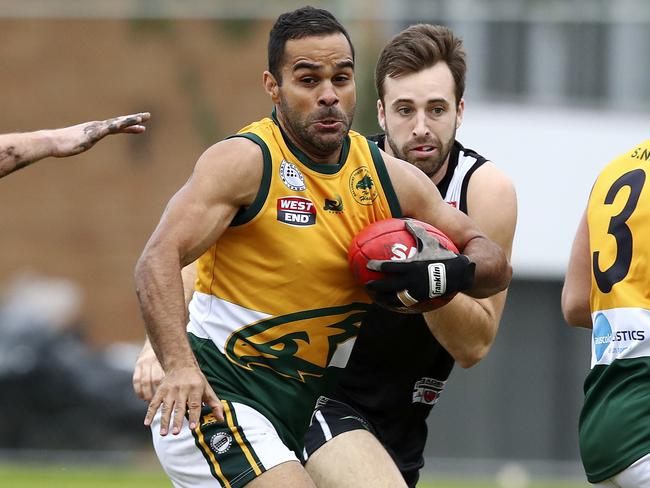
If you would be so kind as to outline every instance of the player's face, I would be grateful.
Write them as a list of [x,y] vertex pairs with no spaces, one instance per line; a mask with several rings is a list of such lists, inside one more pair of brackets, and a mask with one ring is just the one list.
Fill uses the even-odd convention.
[[265,73],[265,85],[277,107],[278,117],[284,129],[295,144],[307,154],[317,161],[335,162],[344,139],[347,135],[351,126],[356,104],[356,98],[353,61],[351,48],[345,36],[339,33],[330,35],[291,40],[286,42],[282,71],[282,84],[277,86],[269,72]]
[[413,164],[434,179],[443,177],[441,169],[446,168],[446,163],[455,139],[456,131],[462,120],[464,101],[456,102],[454,79],[446,63],[440,62],[431,67],[415,73],[395,78],[387,77],[384,84],[385,92],[383,102],[378,100],[378,117],[380,125],[386,132],[387,150],[394,155]]

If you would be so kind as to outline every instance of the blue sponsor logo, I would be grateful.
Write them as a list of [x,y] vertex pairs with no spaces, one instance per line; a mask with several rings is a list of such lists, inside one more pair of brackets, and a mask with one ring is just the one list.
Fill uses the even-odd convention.
[[610,324],[605,315],[601,313],[596,316],[593,327],[593,338],[596,357],[599,362],[605,351],[611,342],[612,340],[612,329]]

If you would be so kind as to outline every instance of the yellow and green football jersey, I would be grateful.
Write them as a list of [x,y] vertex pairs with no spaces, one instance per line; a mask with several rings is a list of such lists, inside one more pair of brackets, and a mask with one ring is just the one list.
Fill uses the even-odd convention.
[[592,339],[592,368],[585,382],[585,401],[580,420],[580,449],[588,480],[596,483],[611,477],[650,452],[650,352],[650,182],[648,178],[650,167],[650,140],[641,144],[612,162],[600,173],[590,195],[587,212],[592,268],[591,305],[593,326]]
[[272,421],[289,447],[300,455],[303,435],[317,397],[328,389],[340,368],[345,366],[362,318],[368,307],[369,299],[362,287],[355,282],[347,262],[347,250],[354,236],[371,222],[402,215],[379,150],[364,137],[352,131],[345,140],[338,165],[314,164],[284,135],[275,118],[266,118],[242,129],[235,137],[244,137],[259,145],[264,157],[263,182],[252,205],[239,213],[224,234],[198,261],[198,278],[190,309],[189,334],[195,353],[204,372],[221,398],[246,404],[260,411]]

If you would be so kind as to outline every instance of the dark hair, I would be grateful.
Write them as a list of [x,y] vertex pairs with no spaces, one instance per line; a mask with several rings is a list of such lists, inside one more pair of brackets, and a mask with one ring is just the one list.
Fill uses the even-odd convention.
[[378,96],[383,102],[384,92],[384,84],[386,77],[397,78],[404,75],[415,73],[432,66],[441,60],[447,64],[454,78],[456,103],[459,103],[463,96],[465,87],[466,63],[462,40],[454,35],[452,31],[446,27],[438,25],[422,24],[417,24],[409,27],[398,34],[385,46],[381,53],[375,69],[375,80]]
[[354,61],[354,47],[346,30],[332,14],[327,10],[306,6],[280,15],[271,29],[268,44],[268,70],[275,78],[279,85],[281,85],[281,67],[287,40],[298,39],[315,36],[322,36],[330,34],[342,33],[346,38],[350,46]]

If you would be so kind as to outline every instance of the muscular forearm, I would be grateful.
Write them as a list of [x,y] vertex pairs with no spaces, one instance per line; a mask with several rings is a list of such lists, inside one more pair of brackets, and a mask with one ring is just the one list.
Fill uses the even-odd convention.
[[173,252],[167,255],[150,253],[145,253],[138,262],[135,276],[136,288],[148,337],[155,352],[165,370],[193,365],[196,363],[186,336],[186,312],[181,275],[181,266],[177,257],[173,258]]
[[182,269],[181,273],[183,284],[184,297],[185,301],[185,304],[186,310],[192,298],[194,292],[195,282],[197,278],[197,263],[193,262]]
[[53,146],[50,131],[43,130],[29,133],[21,133],[0,135],[0,177],[22,168],[30,164],[53,154]]
[[440,343],[463,368],[468,368],[479,362],[489,351],[496,335],[505,297],[505,291],[490,299],[475,299],[464,294],[459,294],[448,304],[431,312],[425,313],[424,317],[431,332]]
[[466,294],[476,298],[483,298],[491,296],[507,288],[512,277],[512,268],[504,252],[497,244],[483,237],[475,237],[468,242],[463,250],[463,254],[467,255],[470,260],[477,263],[473,287],[465,292]]

